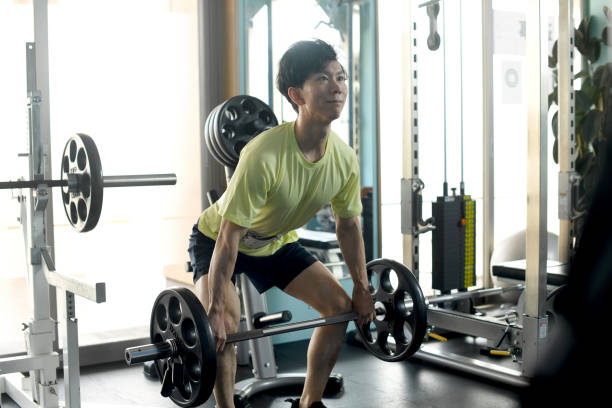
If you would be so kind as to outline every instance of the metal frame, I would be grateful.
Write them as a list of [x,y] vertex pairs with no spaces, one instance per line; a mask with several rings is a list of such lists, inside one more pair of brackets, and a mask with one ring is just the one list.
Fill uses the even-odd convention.
[[492,286],[490,259],[493,253],[494,239],[494,126],[494,107],[493,66],[493,17],[492,0],[482,0],[482,16],[483,76],[482,80],[483,92],[483,253],[482,257],[483,263],[483,285],[486,289]]
[[[426,346],[415,355],[419,358],[515,385],[526,385],[539,365],[547,334],[548,321],[544,311],[544,303],[547,295],[546,276],[547,240],[547,170],[548,160],[547,131],[547,83],[549,75],[547,60],[547,47],[546,0],[529,0],[527,14],[528,133],[527,225],[525,299],[525,310],[522,326],[517,323],[509,324],[472,315],[430,306],[428,310],[428,322],[436,327],[468,335],[488,338],[517,351],[515,357],[524,363],[516,370],[436,350]],[[404,263],[414,269],[418,279],[418,242],[419,220],[417,216],[420,191],[415,185],[418,178],[418,114],[417,57],[413,9],[411,9],[412,35],[404,40],[404,63],[411,68],[404,90],[404,118],[402,200],[402,229],[404,244]],[[559,0],[559,117],[564,119],[559,123],[560,186],[563,181],[568,187],[564,190],[560,187],[560,205],[570,210],[560,213],[562,229],[560,240],[560,252],[570,253],[572,235],[572,207],[571,186],[575,179],[573,171],[575,152],[572,66],[573,56],[573,30],[572,1]],[[494,141],[493,110],[493,39],[492,0],[482,0],[483,78],[483,185],[484,227],[483,242],[484,288],[491,288],[490,261],[493,248],[494,228],[494,166],[493,145]]]
[[[59,288],[64,294],[66,303],[63,330],[63,358],[65,397],[65,407],[80,407],[78,325],[75,315],[74,294],[102,303],[106,300],[105,284],[84,282],[55,271],[53,248],[48,239],[53,234],[52,221],[47,213],[51,199],[51,188],[44,184],[30,190],[29,199],[20,194],[21,221],[28,252],[28,286],[33,319],[25,326],[27,355],[0,359],[0,392],[6,393],[21,406],[54,408],[59,406],[56,371],[59,366],[59,354],[55,351],[57,335],[57,321],[51,315],[51,292]],[[38,87],[41,82],[48,85],[48,60],[45,56],[46,51],[39,51],[34,43],[26,43],[29,124],[29,180],[47,179],[50,172],[47,168],[50,163],[48,128],[44,126],[48,122],[48,97]],[[46,32],[40,32],[42,26],[46,31],[46,1],[35,1],[34,8],[36,31],[46,45]],[[20,372],[30,372],[29,381],[23,377]],[[41,75],[47,77],[46,81],[38,81]]]
[[573,220],[575,216],[573,210],[575,204],[574,187],[580,178],[575,170],[575,158],[577,154],[575,135],[575,103],[573,85],[574,39],[573,4],[571,0],[559,0],[559,37],[557,45],[558,59],[558,126],[559,196],[558,212],[560,220],[559,247],[559,262],[569,263],[575,249],[573,240],[575,236]]

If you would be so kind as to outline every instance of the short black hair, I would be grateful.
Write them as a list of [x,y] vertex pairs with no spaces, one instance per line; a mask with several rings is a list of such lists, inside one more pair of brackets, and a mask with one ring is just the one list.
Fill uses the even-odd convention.
[[277,78],[277,88],[285,97],[290,103],[295,111],[298,112],[298,107],[291,99],[288,94],[289,87],[296,87],[301,88],[308,76],[314,73],[322,71],[325,66],[331,61],[337,61],[337,54],[331,45],[319,39],[296,42],[285,52],[280,61]]

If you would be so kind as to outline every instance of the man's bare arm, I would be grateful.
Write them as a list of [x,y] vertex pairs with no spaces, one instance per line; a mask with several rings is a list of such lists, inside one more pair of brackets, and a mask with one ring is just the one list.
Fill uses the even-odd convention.
[[354,283],[353,294],[353,306],[355,311],[359,313],[358,324],[365,324],[374,318],[374,311],[370,292],[365,260],[365,252],[360,220],[359,216],[344,218],[336,216],[336,232],[341,251]]
[[209,270],[209,295],[210,303],[208,307],[209,318],[213,329],[213,333],[217,339],[217,350],[223,349],[226,338],[226,333],[223,321],[223,317],[225,310],[225,300],[226,288],[230,281],[234,270],[238,252],[238,244],[247,231],[247,229],[223,218],[213,253]]

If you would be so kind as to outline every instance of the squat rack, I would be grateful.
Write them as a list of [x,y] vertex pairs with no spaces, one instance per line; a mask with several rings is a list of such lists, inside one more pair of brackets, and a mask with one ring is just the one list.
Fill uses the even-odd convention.
[[[20,205],[20,221],[23,229],[27,262],[27,290],[32,311],[31,319],[24,327],[27,354],[0,359],[0,394],[6,393],[21,407],[35,408],[80,407],[80,362],[78,338],[78,323],[75,313],[75,295],[100,303],[106,302],[106,286],[104,282],[87,282],[56,271],[54,259],[54,240],[52,198],[52,187],[63,185],[66,180],[51,180],[48,33],[48,0],[34,0],[33,5],[35,42],[26,44],[26,58],[29,130],[28,141],[29,181],[0,183],[0,188],[30,188],[29,196],[22,194],[20,190],[16,198]],[[69,168],[70,172],[76,182],[68,182],[68,192],[64,198],[64,204],[68,198],[84,194],[100,203],[96,210],[98,217],[102,202],[102,194],[95,188],[93,180],[100,177],[105,187],[168,185],[177,183],[175,174],[112,176],[103,178],[96,147],[90,145],[92,156],[83,149],[75,148],[75,156],[79,156],[79,168],[88,170],[87,174],[79,174],[76,168]],[[58,352],[58,327],[56,289],[60,290],[65,306],[62,318],[62,357]],[[62,362],[65,400],[60,403],[57,385],[57,370]],[[79,201],[78,219],[88,218],[91,207],[82,207]],[[65,156],[61,168],[68,173],[69,161]],[[81,231],[77,225],[72,221],[74,228]],[[89,136],[77,135],[89,140]],[[96,166],[88,168],[96,160]],[[29,376],[21,375],[28,372]]]

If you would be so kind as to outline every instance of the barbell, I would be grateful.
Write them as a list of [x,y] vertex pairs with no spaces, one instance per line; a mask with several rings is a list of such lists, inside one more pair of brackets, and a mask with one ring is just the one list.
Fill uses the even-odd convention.
[[92,230],[97,224],[101,213],[103,198],[103,189],[110,187],[151,186],[176,184],[177,179],[175,174],[122,175],[114,176],[103,176],[100,156],[95,143],[91,137],[85,134],[77,133],[68,140],[64,149],[61,161],[61,180],[49,180],[41,179],[0,182],[0,189],[15,189],[28,188],[39,189],[43,186],[50,187],[61,187],[64,209],[71,226],[79,232],[86,232]]
[[[150,323],[150,336],[152,343],[125,349],[125,360],[128,365],[152,361],[162,383],[161,394],[182,407],[192,407],[204,403],[211,395],[216,379],[216,346],[211,327],[203,306],[191,290],[184,288],[168,288],[158,295],[153,305]],[[357,327],[366,349],[380,359],[391,362],[405,360],[418,350],[426,334],[427,320],[427,304],[417,280],[406,266],[388,259],[377,259],[366,264],[372,299],[377,316],[371,324]],[[226,344],[279,334],[357,320],[358,315],[355,311],[339,315],[227,334]]]

